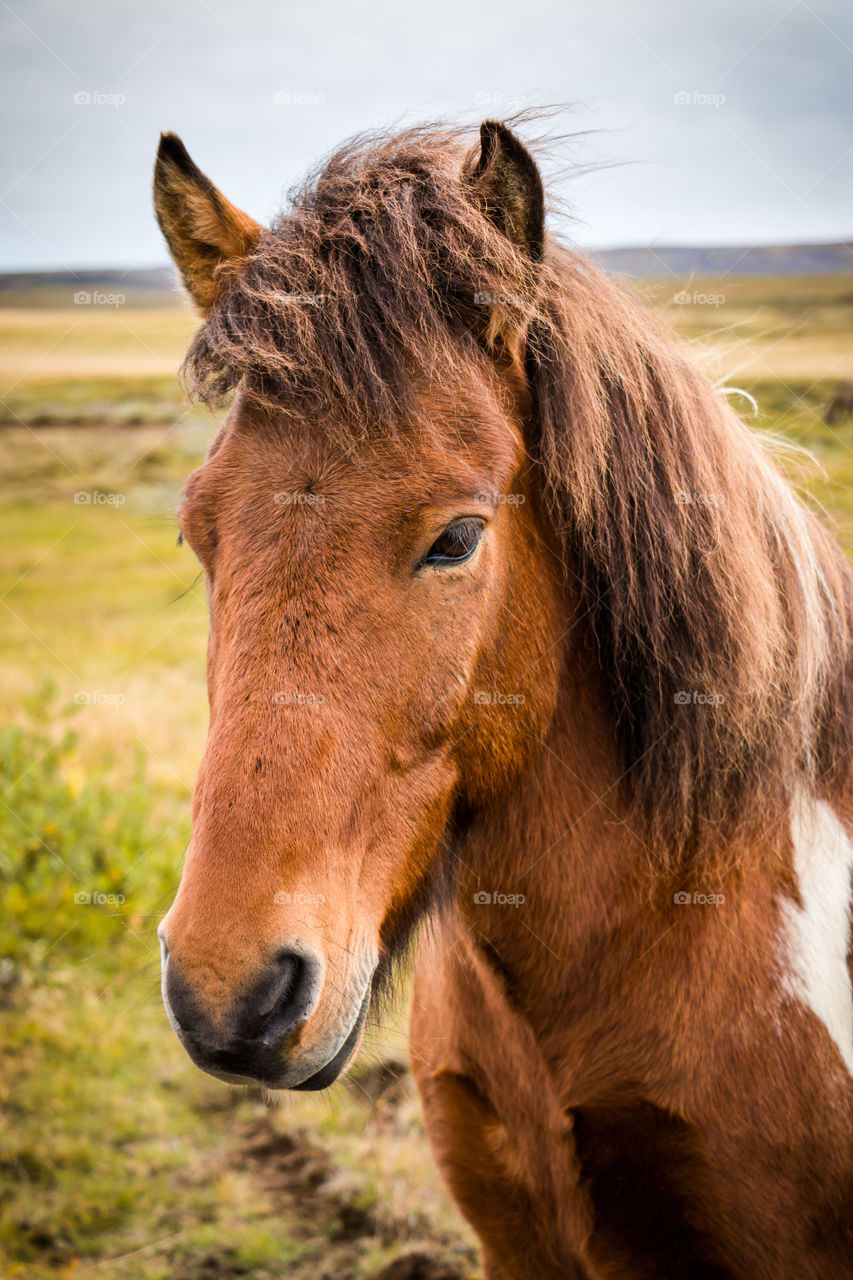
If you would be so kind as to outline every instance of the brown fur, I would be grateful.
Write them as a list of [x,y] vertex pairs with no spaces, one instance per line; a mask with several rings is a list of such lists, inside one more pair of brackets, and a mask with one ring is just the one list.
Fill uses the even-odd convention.
[[[561,1277],[840,1277],[853,1274],[851,1080],[825,1027],[783,986],[782,904],[798,895],[788,826],[792,798],[809,789],[851,819],[850,572],[833,542],[782,481],[764,449],[652,318],[584,259],[544,235],[541,181],[530,155],[504,126],[487,122],[473,150],[459,131],[431,128],[357,142],[335,155],[276,224],[223,263],[203,252],[188,265],[184,217],[163,226],[196,297],[216,296],[184,366],[190,388],[208,401],[239,390],[210,458],[188,484],[181,525],[207,571],[211,611],[211,731],[196,793],[194,832],[179,895],[164,925],[173,957],[210,1021],[226,1034],[237,997],[288,938],[325,955],[327,979],[320,1005],[288,1045],[288,1062],[316,1062],[346,1024],[368,955],[375,984],[418,920],[432,907],[420,954],[412,1023],[413,1058],[435,1153],[462,1208],[481,1235],[489,1280]],[[469,567],[420,570],[423,554],[451,519],[479,515],[487,530]],[[726,908],[675,905],[678,889],[725,893]],[[283,881],[317,899],[281,910],[272,889]],[[192,208],[224,206],[204,178],[192,192]],[[316,702],[275,704],[273,691],[290,689]]]

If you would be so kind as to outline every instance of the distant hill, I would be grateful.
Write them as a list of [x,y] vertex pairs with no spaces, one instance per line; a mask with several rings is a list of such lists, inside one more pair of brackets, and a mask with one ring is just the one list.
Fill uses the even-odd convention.
[[[100,295],[120,296],[132,305],[163,306],[176,305],[182,297],[176,282],[176,272],[170,267],[144,269],[82,269],[75,271],[37,271],[18,273],[0,273],[0,307],[63,307],[67,305],[108,305]],[[84,301],[89,294],[89,302]]]
[[[609,272],[644,278],[671,277],[682,281],[694,278],[776,276],[811,276],[853,274],[853,241],[838,243],[744,247],[658,246],[590,250],[591,257]],[[62,307],[68,305],[97,305],[104,300],[97,295],[121,295],[130,305],[145,306],[185,305],[172,267],[141,269],[83,269],[76,271],[37,271],[21,273],[0,273],[0,307]]]
[[680,279],[717,277],[724,274],[742,277],[769,276],[807,276],[853,274],[853,241],[839,243],[767,246],[714,247],[654,245],[650,247],[620,248],[592,251],[591,256],[609,272],[644,278],[670,276]]

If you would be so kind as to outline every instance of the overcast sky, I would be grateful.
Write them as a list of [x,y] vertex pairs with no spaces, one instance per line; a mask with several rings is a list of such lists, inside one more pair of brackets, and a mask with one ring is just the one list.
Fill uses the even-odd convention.
[[150,173],[160,129],[180,132],[194,159],[232,200],[262,220],[273,214],[308,167],[348,134],[405,119],[502,116],[522,106],[565,101],[578,104],[558,126],[596,131],[572,153],[580,164],[612,163],[614,167],[565,180],[559,192],[577,211],[573,238],[588,245],[815,241],[853,238],[853,5],[850,0],[525,0],[437,0],[355,5],[337,0],[146,0],[132,5],[102,0],[0,0],[3,27],[2,268],[155,265],[166,259],[150,207]]

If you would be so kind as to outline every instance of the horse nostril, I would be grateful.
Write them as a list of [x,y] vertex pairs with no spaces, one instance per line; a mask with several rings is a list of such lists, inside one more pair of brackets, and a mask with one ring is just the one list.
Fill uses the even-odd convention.
[[262,1039],[267,1044],[274,1038],[277,1042],[294,1026],[306,1009],[305,995],[309,984],[309,962],[300,956],[289,952],[282,952],[277,957],[272,967],[242,998],[238,1007],[235,1031],[238,1038],[248,1040]]

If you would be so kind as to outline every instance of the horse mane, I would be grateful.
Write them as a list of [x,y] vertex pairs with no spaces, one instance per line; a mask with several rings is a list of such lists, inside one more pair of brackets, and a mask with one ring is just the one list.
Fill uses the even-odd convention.
[[468,362],[491,369],[490,349],[509,331],[522,336],[533,402],[526,443],[555,525],[563,540],[567,574],[589,623],[621,747],[627,787],[644,815],[650,845],[673,870],[704,849],[703,868],[746,832],[757,833],[787,812],[790,798],[803,785],[819,791],[838,786],[853,746],[850,671],[851,572],[834,541],[778,472],[768,450],[651,314],[588,260],[549,236],[543,264],[533,264],[481,213],[466,184],[474,154],[463,129],[431,126],[357,139],[336,153],[304,186],[237,272],[224,265],[221,299],[197,334],[182,370],[190,391],[212,403],[235,387],[349,443],[365,436],[425,430],[424,408],[411,371],[441,388]]

